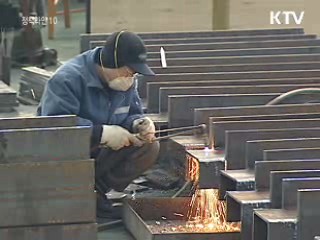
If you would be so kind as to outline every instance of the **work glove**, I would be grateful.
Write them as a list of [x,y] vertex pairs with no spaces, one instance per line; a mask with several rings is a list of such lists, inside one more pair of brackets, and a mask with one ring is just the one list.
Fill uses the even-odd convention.
[[143,142],[141,141],[127,130],[119,126],[115,125],[103,125],[103,129],[100,144],[106,147],[109,147],[114,150],[118,150],[126,146],[134,145],[135,146],[142,146]]
[[150,142],[152,142],[155,138],[155,126],[152,120],[148,117],[142,117],[144,118],[137,119],[133,121],[133,128],[134,132],[138,133],[138,138],[145,141]]

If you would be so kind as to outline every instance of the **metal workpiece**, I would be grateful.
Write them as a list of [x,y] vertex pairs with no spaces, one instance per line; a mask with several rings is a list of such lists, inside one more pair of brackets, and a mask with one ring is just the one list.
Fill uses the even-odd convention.
[[70,160],[89,159],[90,145],[91,127],[81,126],[83,127],[64,127],[42,128],[16,129],[0,130],[0,163],[38,162],[51,161],[63,161]]
[[254,211],[253,222],[253,240],[259,240],[263,239],[268,240],[289,240],[296,239],[296,223],[297,211],[291,211],[279,209],[269,209],[261,210],[259,209]]
[[94,160],[79,160],[77,161],[61,161],[39,162],[33,162],[10,164],[0,164],[0,202],[1,200],[0,209],[1,214],[0,223],[0,227],[11,227],[36,225],[57,224],[95,222],[96,218],[95,212],[96,210],[96,196],[94,190]]
[[293,149],[278,149],[264,150],[263,156],[265,161],[272,160],[289,159],[287,160],[294,159],[320,159],[320,148],[295,148]]
[[218,107],[237,106],[260,105],[266,104],[270,100],[280,95],[277,93],[270,93],[268,94],[231,94],[209,95],[185,95],[169,96],[168,103],[168,123],[169,127],[178,127],[193,124],[193,111],[195,108],[208,107]]
[[97,239],[97,224],[93,223],[85,223],[83,224],[69,224],[65,225],[61,224],[52,225],[32,226],[22,227],[4,228],[0,228],[0,239],[9,240],[15,240],[19,239],[28,240],[51,240],[59,238],[59,240],[80,240]]
[[251,206],[255,209],[258,208],[268,208],[270,205],[270,199],[269,195],[270,195],[269,191],[228,191],[226,195],[227,211],[227,221],[236,222],[236,221],[240,221],[242,216],[244,216],[244,214],[243,209],[246,208],[246,205]]
[[189,206],[192,198],[140,198],[142,199],[128,200],[124,201],[123,214],[123,220],[126,227],[133,236],[138,240],[142,239],[149,240],[192,240],[196,239],[203,240],[240,240],[240,232],[210,232],[195,228],[189,231],[187,225]]
[[279,149],[287,149],[302,148],[309,147],[311,148],[320,146],[320,138],[296,138],[292,139],[279,139],[265,140],[261,140],[247,141],[246,144],[246,157],[247,168],[252,169],[254,168],[256,160],[257,161],[264,161],[263,156],[264,150]]
[[[209,139],[213,140],[212,145],[218,147],[224,148],[225,144],[225,135],[226,131],[238,130],[261,129],[280,129],[299,128],[303,128],[320,127],[320,118],[312,119],[298,119],[292,118],[294,119],[288,119],[266,120],[261,120],[241,121],[237,121],[215,122],[211,122],[209,128]],[[251,163],[251,168],[253,165]]]
[[77,117],[75,116],[49,116],[51,117],[43,116],[39,116],[37,117],[31,117],[9,118],[1,118],[0,121],[0,130],[7,129],[15,129],[36,128],[42,128],[61,127],[69,127],[76,126],[77,124]]
[[281,208],[282,204],[282,195],[283,189],[282,180],[285,178],[299,178],[316,177],[320,177],[320,170],[292,170],[288,171],[284,170],[285,171],[271,171],[270,178],[270,192],[271,208],[277,209]]
[[225,169],[224,152],[222,151],[210,149],[206,149],[202,150],[187,150],[187,154],[189,155],[197,161],[199,162],[199,180],[198,187],[202,189],[210,188],[210,189],[214,188],[215,189],[219,188],[220,182],[220,171]]
[[[271,115],[294,114],[311,114],[311,113],[315,114],[319,113],[320,104],[302,104],[280,105],[271,105],[265,106],[267,105],[251,106],[236,106],[220,107],[198,108],[194,109],[194,124],[199,124],[203,123],[208,124],[213,120],[208,121],[210,117],[236,117],[234,116],[241,117],[252,116],[253,120],[261,120],[257,115],[266,116]],[[249,119],[241,119],[239,120],[251,120]],[[257,119],[254,117],[257,116]]]
[[[249,64],[230,64],[208,65],[201,65],[179,66],[170,66],[165,68],[161,67],[153,67],[152,69],[156,74],[181,73],[190,73],[213,72],[240,72],[257,71],[294,70],[306,70],[319,69],[320,63],[318,62],[294,62],[290,63],[258,63],[247,65]],[[205,47],[205,45],[194,45],[194,47]],[[320,46],[320,41],[317,39],[317,45]],[[189,45],[184,45],[187,48],[192,46]],[[306,47],[306,45],[301,47]],[[184,51],[188,51],[187,49]]]
[[298,210],[297,233],[297,240],[313,240],[315,236],[319,236],[320,234],[319,222],[320,216],[319,202],[320,200],[320,189],[307,189],[303,190],[298,190]]
[[309,138],[315,138],[320,137],[320,128],[294,128],[290,129],[276,129],[242,130],[226,131],[226,141],[225,158],[227,161],[227,169],[231,170],[242,169],[246,169],[245,154],[245,147],[247,141],[258,140],[279,139],[302,138],[302,137]]
[[306,177],[304,178],[284,178],[282,181],[282,201],[281,208],[284,209],[288,210],[293,209],[297,209],[297,193],[299,189],[320,189],[320,177]]
[[161,87],[157,94],[151,95],[148,94],[147,101],[148,111],[153,112],[168,112],[168,97],[172,95],[195,95],[199,94],[203,95],[208,94],[212,95],[221,94],[247,94],[270,93],[285,93],[291,90],[307,87],[319,87],[320,85],[316,84],[282,85],[254,85],[256,86],[248,85],[233,86],[228,85],[224,86],[203,86],[202,87],[200,83],[197,88],[188,86],[172,87]]
[[[159,74],[155,76],[146,76],[138,75],[138,91],[141,98],[146,98],[146,89],[147,83],[152,82],[182,81],[195,81],[202,80],[200,81],[209,80],[237,80],[248,79],[246,80],[255,79],[286,79],[290,78],[295,79],[308,78],[312,77],[313,78],[320,77],[320,70],[288,70],[284,71],[261,71],[243,72],[213,73],[188,73],[166,74]],[[294,82],[290,81],[291,84],[296,83],[301,83],[301,81]]]
[[221,200],[226,198],[226,192],[229,191],[245,191],[254,190],[255,184],[255,178],[254,171],[252,170],[244,169],[242,170],[233,170],[221,171],[220,174],[219,198]]
[[[304,35],[304,31],[303,28],[285,29],[268,29],[246,30],[240,30],[218,31],[207,31],[183,32],[168,32],[158,33],[154,32],[146,33],[137,33],[148,45],[148,41],[161,40],[170,39],[181,40],[185,39],[202,38],[206,39],[207,38],[220,37],[227,38],[246,37],[250,36],[251,38],[255,36],[262,36],[260,37],[269,36],[278,36],[284,35],[289,36]],[[111,35],[111,33],[86,33],[80,35],[80,48],[81,52],[91,49],[89,47],[91,41],[105,41],[107,37]]]

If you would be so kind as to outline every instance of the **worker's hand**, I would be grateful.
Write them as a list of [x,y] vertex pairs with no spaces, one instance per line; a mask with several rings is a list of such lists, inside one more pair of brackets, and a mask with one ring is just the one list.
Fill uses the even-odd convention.
[[142,146],[143,142],[141,141],[127,130],[119,126],[115,125],[103,125],[103,130],[101,139],[100,143],[105,146],[110,148],[114,150],[118,150],[126,146],[134,145],[135,146]]
[[148,117],[144,117],[139,119],[134,120],[133,125],[133,130],[139,134],[139,138],[145,141],[150,142],[155,139],[155,126],[152,120]]

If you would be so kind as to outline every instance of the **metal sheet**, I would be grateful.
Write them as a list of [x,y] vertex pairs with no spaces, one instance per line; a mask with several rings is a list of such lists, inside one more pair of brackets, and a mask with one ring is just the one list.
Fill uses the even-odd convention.
[[290,210],[291,209],[297,209],[297,193],[299,189],[320,189],[320,178],[318,177],[309,177],[305,178],[284,178],[282,181],[282,199],[281,208],[284,209]]
[[16,239],[23,240],[55,240],[59,239],[60,240],[92,240],[97,239],[97,227],[95,223],[89,224],[81,224],[59,225],[37,226],[22,227],[8,228],[0,228],[0,239],[7,240],[18,240]]
[[303,40],[291,40],[269,41],[263,41],[241,42],[227,42],[221,43],[213,42],[193,44],[155,44],[146,46],[148,52],[156,52],[160,50],[160,47],[163,47],[167,51],[187,51],[202,50],[235,49],[239,49],[262,48],[270,48],[287,47],[310,46],[320,46],[320,41],[317,39],[306,40],[302,39]]
[[0,163],[36,162],[51,161],[51,160],[55,161],[87,159],[89,158],[91,129],[90,127],[57,127],[53,128],[34,128],[26,129],[4,130],[0,130]]
[[295,160],[302,159],[320,159],[320,148],[297,148],[293,149],[285,149],[265,150],[264,153],[264,160],[268,161],[269,160],[294,159],[292,160],[297,159]]
[[168,111],[168,127],[179,127],[191,125],[193,124],[193,111],[195,108],[208,107],[217,107],[238,106],[259,105],[263,105],[267,103],[276,97],[280,95],[279,93],[271,93],[267,94],[236,94],[206,95],[187,95],[173,96],[169,96]]
[[151,95],[148,96],[147,101],[148,111],[153,112],[157,111],[162,112],[167,112],[168,108],[168,97],[171,95],[203,95],[208,94],[212,95],[221,94],[247,94],[270,93],[284,93],[295,89],[309,87],[319,87],[320,84],[310,85],[304,85],[300,84],[298,85],[259,85],[251,86],[253,85],[235,86],[202,86],[198,85],[197,88],[193,87],[163,87],[159,89],[159,93],[155,96]]
[[297,178],[316,177],[320,177],[320,170],[291,170],[289,171],[272,171],[270,175],[270,191],[271,207],[276,209],[277,208],[281,208],[282,200],[282,180],[285,178]]
[[294,62],[291,63],[277,63],[271,64],[273,63],[261,64],[259,63],[247,65],[249,64],[222,65],[208,65],[202,66],[204,65],[186,66],[170,66],[165,68],[161,67],[151,69],[157,74],[181,73],[190,73],[213,72],[237,72],[260,71],[269,71],[292,70],[306,70],[319,69],[319,62],[308,62],[306,63]]
[[186,223],[185,217],[174,215],[174,213],[179,213],[187,217],[188,205],[190,202],[191,198],[174,198],[176,199],[168,198],[143,198],[139,199],[125,201],[123,212],[124,210],[123,220],[126,227],[136,239],[157,240],[189,240],[200,239],[211,240],[239,240],[240,236],[239,232],[211,233],[196,233],[176,232],[172,230],[172,227],[177,227]]
[[[154,33],[156,32],[150,33],[138,33],[139,36],[145,41],[149,39],[166,39],[187,38],[191,38],[198,37],[196,38],[217,37],[225,37],[248,36],[263,35],[261,36],[270,35],[289,35],[304,34],[304,30],[301,28],[299,29],[281,29],[245,30],[240,30],[218,31],[206,31],[184,32],[172,32]],[[101,34],[96,33],[92,34],[80,34],[80,48],[81,52],[89,50],[89,41],[95,41],[99,40],[104,42],[111,33],[99,33]]]
[[[141,98],[146,98],[146,84],[150,82],[183,81],[187,81],[220,80],[233,80],[248,79],[246,80],[253,79],[272,79],[293,78],[298,79],[296,78],[301,78],[320,77],[320,70],[289,70],[285,71],[268,71],[248,72],[244,72],[214,73],[188,73],[182,74],[184,73],[174,74],[160,74],[156,76],[144,76],[138,75],[138,91]],[[290,83],[293,84],[293,82]]]
[[269,240],[290,240],[295,239],[296,227],[296,211],[286,211],[278,209],[269,209],[267,210],[255,210],[254,215],[253,240],[258,240],[262,239]]
[[[257,35],[253,36],[223,37],[210,37],[200,38],[202,37],[183,38],[149,39],[144,40],[144,42],[147,47],[152,46],[158,45],[162,45],[193,44],[197,44],[218,43],[224,43],[224,42],[228,43],[235,42],[235,43],[242,42],[278,41],[286,41],[290,40],[294,41],[301,40],[312,40],[316,39],[316,35],[312,34],[304,35],[306,34],[282,34],[280,35]],[[87,46],[81,46],[87,50],[92,49],[96,47],[102,47],[105,43],[105,39],[99,40],[90,40],[89,38],[88,42],[84,43]]]
[[220,171],[225,169],[224,152],[211,150],[187,150],[187,153],[199,161],[200,165],[199,186],[199,188],[203,189],[208,188],[219,188],[220,182]]
[[[238,56],[226,57],[219,57],[197,58],[187,58],[171,59],[167,59],[167,66],[182,66],[199,65],[222,64],[253,64],[258,62],[265,63],[276,63],[293,62],[297,62],[318,61],[318,54],[314,54],[308,55],[310,54],[288,55],[284,54],[284,55],[248,56],[242,57],[244,56],[236,57]],[[148,65],[152,67],[162,67],[161,62],[157,59],[147,59]],[[197,43],[206,42],[206,39],[197,39],[191,40],[181,40],[180,43],[193,43],[191,42]],[[222,42],[226,39],[220,38],[216,38],[211,42]],[[265,37],[265,39],[270,40],[275,39],[276,35],[272,37]],[[233,38],[229,40],[236,41],[242,39],[240,38]],[[264,36],[256,39],[259,40],[263,40]],[[250,42],[252,39],[244,39]],[[291,39],[296,39],[293,35]],[[170,43],[170,40],[165,41]],[[158,43],[162,44],[161,42]]]
[[297,240],[312,240],[316,236],[320,235],[319,221],[320,217],[320,210],[318,206],[320,199],[320,189],[314,190],[298,190],[298,211],[297,234]]
[[0,223],[0,227],[27,226],[34,225],[91,222],[95,222],[96,218],[95,212],[96,208],[96,198],[94,190],[94,160],[79,160],[77,161],[58,161],[31,163],[5,164],[0,164],[0,202],[1,200],[0,209],[1,214]]
[[254,171],[246,169],[242,170],[235,170],[221,171],[220,179],[219,194],[219,198],[220,200],[225,199],[227,190],[228,191],[245,191],[254,190],[255,182],[255,180]]
[[255,169],[256,190],[261,191],[265,191],[270,189],[270,172],[273,171],[297,170],[306,170],[304,169],[315,170],[320,169],[320,160],[282,160],[278,161],[258,162],[256,162]]
[[[307,128],[320,127],[320,118],[314,119],[294,119],[263,120],[241,121],[237,121],[231,122],[233,121],[223,122],[211,122],[209,128],[209,139],[213,142],[209,143],[215,147],[224,148],[225,146],[225,135],[226,131],[239,130],[263,129],[278,129],[301,128]],[[252,163],[251,168],[254,167]],[[287,158],[282,158],[285,159]]]
[[300,129],[277,129],[255,130],[245,130],[227,131],[226,136],[226,152],[225,150],[226,155],[225,157],[227,161],[227,169],[242,169],[246,168],[245,155],[245,151],[246,141],[259,140],[281,139],[300,138],[304,137],[307,138],[315,138],[320,137],[320,128],[302,128]]
[[[308,83],[311,79],[301,79],[300,84],[294,84],[290,83],[289,79],[273,79],[269,81],[262,84],[266,84],[261,86],[260,80],[239,80],[235,81],[231,80],[203,81],[197,81],[193,83],[187,82],[173,82],[168,85],[168,82],[150,83],[147,84],[147,100],[148,112],[153,113],[158,113],[161,109],[161,107],[159,111],[160,104],[162,108],[162,111],[166,111],[168,106],[168,95],[182,95],[211,94],[216,94],[255,93],[286,92],[290,90],[299,88],[308,87],[319,87],[320,79],[317,80],[313,79],[312,82],[319,80],[319,83]],[[285,81],[289,81],[286,84]],[[253,84],[256,87],[252,87]]]
[[52,116],[48,117],[42,116],[41,117],[37,117],[17,118],[1,118],[0,121],[0,129],[15,129],[34,128],[38,128],[59,127],[69,127],[77,125],[77,120],[76,116]]
[[255,162],[258,161],[263,161],[263,151],[265,150],[276,149],[287,149],[300,148],[311,147],[311,148],[320,146],[320,138],[296,138],[294,139],[279,139],[267,140],[247,141],[246,144],[246,157],[247,168],[253,169],[255,166]]
[[[287,47],[289,48],[284,47],[274,48],[240,49],[215,50],[191,51],[186,51],[166,52],[166,58],[192,58],[190,57],[196,58],[226,56],[244,56],[263,55],[267,55],[290,54],[320,54],[320,48],[316,46],[302,46],[300,47]],[[159,52],[152,52],[148,54],[148,59],[160,59],[160,55]]]
[[290,105],[277,105],[263,106],[265,105],[257,106],[240,106],[217,108],[212,107],[208,108],[196,108],[194,111],[194,122],[196,125],[206,123],[204,124],[209,124],[208,117],[222,117],[241,116],[264,115],[287,114],[317,113],[319,112],[320,104],[294,104]]

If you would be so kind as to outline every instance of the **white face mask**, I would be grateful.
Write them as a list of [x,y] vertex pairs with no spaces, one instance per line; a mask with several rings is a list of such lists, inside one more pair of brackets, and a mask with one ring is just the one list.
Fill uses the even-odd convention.
[[108,81],[108,84],[111,89],[118,91],[126,91],[133,85],[134,81],[134,77],[118,77],[110,81]]

